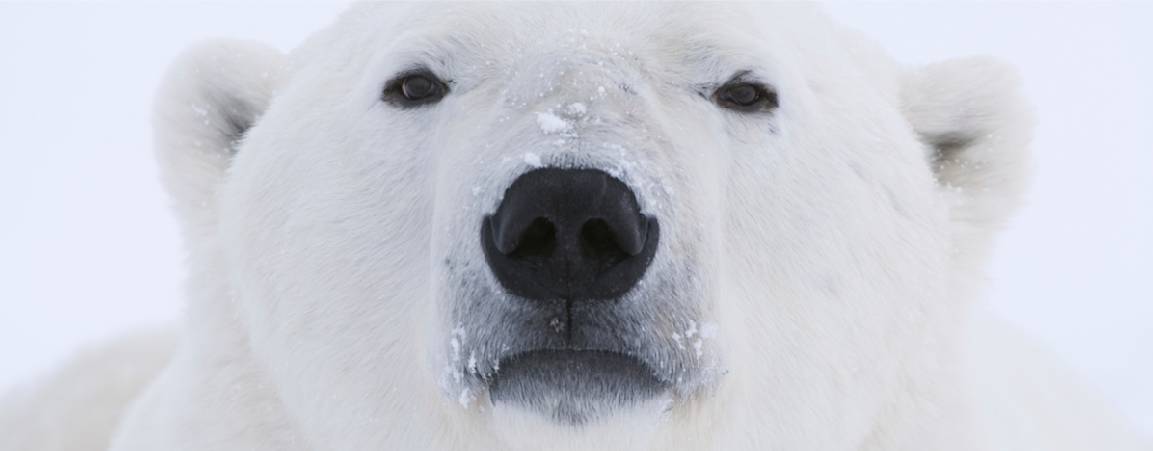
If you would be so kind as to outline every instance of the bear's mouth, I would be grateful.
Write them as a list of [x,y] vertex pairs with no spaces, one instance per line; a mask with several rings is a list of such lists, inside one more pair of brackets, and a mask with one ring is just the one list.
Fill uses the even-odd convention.
[[548,349],[523,352],[504,358],[500,363],[499,369],[488,381],[490,397],[493,403],[510,403],[546,416],[560,423],[579,425],[605,413],[655,398],[669,389],[670,384],[656,376],[649,366],[634,356],[612,351],[565,349],[559,350]]

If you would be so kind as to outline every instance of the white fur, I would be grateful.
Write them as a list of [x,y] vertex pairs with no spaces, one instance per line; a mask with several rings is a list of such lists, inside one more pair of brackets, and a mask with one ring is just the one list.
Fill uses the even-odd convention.
[[[287,57],[254,43],[208,42],[179,59],[157,101],[157,149],[191,252],[188,315],[184,345],[131,409],[114,436],[112,450],[639,450],[864,450],[1143,449],[1114,423],[1098,420],[1106,409],[1073,394],[1076,384],[1051,376],[1044,359],[973,311],[989,239],[1020,199],[1031,121],[1011,70],[993,61],[966,58],[920,68],[901,68],[867,40],[837,27],[811,6],[794,4],[360,5]],[[488,399],[453,381],[452,366],[472,343],[445,314],[463,294],[501,296],[492,279],[461,277],[485,266],[476,241],[477,227],[515,175],[542,164],[599,167],[632,185],[644,210],[662,221],[662,244],[649,274],[674,274],[681,285],[659,295],[686,295],[699,302],[692,345],[711,370],[695,387],[577,427],[559,425]],[[383,81],[419,63],[452,80],[452,92],[441,105],[401,111],[378,100]],[[741,115],[718,108],[699,93],[745,69],[780,91],[781,107],[770,115]],[[39,445],[25,449],[99,449],[107,435],[62,448]],[[686,324],[653,324],[674,340],[685,340]],[[48,401],[15,405],[27,412],[49,405]]]
[[167,363],[177,346],[172,333],[155,331],[139,333],[81,351],[65,366],[46,378],[27,383],[0,397],[0,451],[62,451],[107,449],[110,443],[110,432],[116,427],[128,406]]

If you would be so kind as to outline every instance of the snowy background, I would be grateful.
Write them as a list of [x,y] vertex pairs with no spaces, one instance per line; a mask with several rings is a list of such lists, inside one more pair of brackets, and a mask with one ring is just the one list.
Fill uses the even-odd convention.
[[[153,90],[169,60],[188,44],[203,37],[228,36],[262,40],[287,50],[342,10],[342,3],[277,4],[239,3],[102,3],[82,1],[0,3],[0,364],[0,387],[34,377],[82,345],[129,329],[171,321],[179,312],[182,249],[150,154],[148,114]],[[1018,65],[1038,111],[1035,177],[1028,205],[1002,236],[990,273],[989,307],[1050,346],[1149,435],[1153,430],[1153,177],[1153,3],[847,3],[830,5],[829,11],[841,21],[874,36],[901,61],[913,64],[969,54],[995,54]]]

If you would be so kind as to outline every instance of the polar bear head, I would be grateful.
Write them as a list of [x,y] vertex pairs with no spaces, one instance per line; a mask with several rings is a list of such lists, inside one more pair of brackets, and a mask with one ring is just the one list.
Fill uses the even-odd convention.
[[[839,28],[810,6],[729,4],[457,4],[359,5],[287,56],[253,43],[208,42],[180,59],[161,94],[157,118],[159,155],[191,248],[193,273],[189,347],[203,355],[226,354],[254,361],[282,409],[315,449],[534,449],[603,446],[613,449],[706,449],[817,449],[888,440],[895,428],[914,428],[947,398],[950,355],[989,234],[1006,216],[1018,197],[1028,126],[1011,72],[997,63],[971,58],[918,68],[901,68],[859,36]],[[225,345],[216,336],[242,337]]]

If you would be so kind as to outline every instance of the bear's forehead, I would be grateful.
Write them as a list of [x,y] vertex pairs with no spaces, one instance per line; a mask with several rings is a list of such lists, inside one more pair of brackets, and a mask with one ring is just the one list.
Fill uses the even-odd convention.
[[[677,85],[726,76],[736,72],[769,68],[772,54],[788,53],[789,42],[810,41],[798,34],[820,33],[818,24],[826,23],[819,10],[805,4],[703,3],[451,3],[431,2],[427,3],[363,3],[349,10],[334,24],[295,53],[299,60],[331,61],[335,64],[306,64],[315,67],[346,66],[346,73],[356,72],[347,62],[392,61],[378,65],[373,73],[399,72],[410,66],[426,66],[455,78],[464,88],[471,82],[540,72],[541,76],[595,66],[620,71],[619,78],[657,80]],[[795,26],[799,22],[809,23],[805,28]]]
[[391,48],[411,52],[437,52],[463,56],[512,59],[539,54],[632,53],[656,57],[682,57],[686,54],[720,54],[752,48],[744,43],[758,40],[762,49],[777,36],[788,36],[811,31],[814,27],[812,19],[806,29],[796,28],[791,17],[814,14],[815,10],[808,5],[786,4],[722,3],[636,3],[552,2],[533,3],[479,2],[457,3],[426,2],[422,3],[365,3],[349,10],[330,31],[339,31],[359,49]]
[[623,39],[640,36],[649,37],[664,34],[690,34],[715,33],[756,24],[760,20],[749,20],[761,9],[750,4],[734,3],[606,3],[584,2],[477,2],[457,3],[426,2],[400,5],[375,3],[362,6],[360,12],[356,8],[349,14],[367,22],[390,23],[399,33],[429,33],[444,37],[450,31],[461,39],[484,39],[489,36],[513,40],[521,44],[550,42],[550,39],[580,31]]

